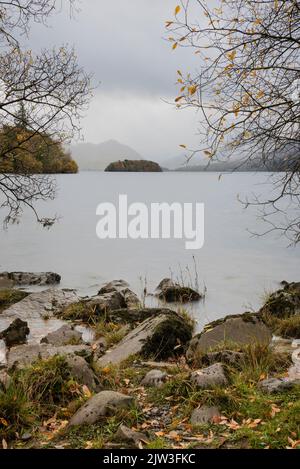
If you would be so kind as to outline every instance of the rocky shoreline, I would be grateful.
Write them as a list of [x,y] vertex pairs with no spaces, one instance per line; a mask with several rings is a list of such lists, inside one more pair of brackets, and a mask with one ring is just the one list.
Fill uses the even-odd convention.
[[[194,334],[194,323],[181,305],[201,298],[201,293],[167,279],[160,282],[155,293],[162,307],[147,309],[125,281],[119,280],[103,285],[94,297],[79,298],[75,290],[57,289],[60,275],[52,273],[6,273],[0,274],[0,437],[4,445],[13,448],[127,448],[278,448],[299,446],[300,372],[300,283],[283,283],[282,288],[269,295],[260,311],[226,317],[208,324],[200,334]],[[52,286],[40,292],[28,293],[16,288],[26,284]]]

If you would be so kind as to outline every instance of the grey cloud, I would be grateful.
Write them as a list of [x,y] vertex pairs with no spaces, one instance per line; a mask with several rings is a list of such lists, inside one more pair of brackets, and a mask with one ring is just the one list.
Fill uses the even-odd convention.
[[28,46],[34,49],[67,43],[74,44],[80,62],[86,70],[94,74],[95,81],[101,82],[96,92],[86,117],[83,121],[85,140],[96,143],[111,138],[116,139],[131,146],[146,157],[163,159],[180,153],[179,144],[183,143],[195,145],[196,119],[193,111],[176,112],[172,107],[164,103],[161,99],[173,100],[178,91],[175,85],[177,69],[194,70],[197,66],[197,57],[191,52],[179,49],[173,52],[170,43],[166,41],[165,21],[170,20],[178,1],[174,0],[81,0],[81,11],[71,20],[66,11],[51,18],[47,30],[41,25],[33,25],[30,36]]

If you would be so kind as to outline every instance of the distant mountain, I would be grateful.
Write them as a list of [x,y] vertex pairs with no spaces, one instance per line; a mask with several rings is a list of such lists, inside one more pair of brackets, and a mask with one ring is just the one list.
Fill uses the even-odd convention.
[[173,171],[180,172],[276,172],[285,171],[282,166],[277,164],[276,162],[268,164],[258,163],[251,163],[242,165],[237,162],[226,162],[224,163],[220,162],[216,162],[209,165],[188,165],[184,167],[177,168]]
[[[271,172],[290,171],[298,167],[299,167],[299,153],[294,154],[290,153],[285,155],[279,154],[269,160],[264,162],[258,157],[254,159],[243,161],[236,158],[222,161],[211,161],[210,163],[205,159],[200,160],[196,158],[192,158],[188,163],[185,161],[174,167],[175,164],[181,160],[177,157],[168,161],[174,164],[169,166],[167,161],[165,165],[171,170],[179,172],[232,172],[236,171],[241,172]],[[197,160],[198,164],[195,164]]]
[[81,143],[71,146],[70,150],[73,158],[77,163],[79,167],[79,170],[87,170],[104,171],[109,164],[119,160],[141,160],[143,159],[141,155],[129,146],[122,144],[115,140],[109,140],[99,144],[85,143]]

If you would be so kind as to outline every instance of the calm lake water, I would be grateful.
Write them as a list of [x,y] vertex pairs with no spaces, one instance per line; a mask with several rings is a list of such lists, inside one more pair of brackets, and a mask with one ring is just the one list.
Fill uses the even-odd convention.
[[[268,190],[268,185],[262,183],[267,180],[268,174],[237,173],[224,175],[219,181],[217,173],[118,173],[84,172],[77,175],[61,175],[57,177],[59,191],[55,201],[42,204],[39,209],[43,216],[57,214],[60,218],[59,222],[49,230],[43,229],[35,223],[31,213],[25,213],[19,225],[9,227],[8,231],[0,230],[0,270],[55,271],[62,275],[61,287],[76,288],[83,294],[95,294],[100,285],[107,281],[122,278],[128,281],[133,289],[140,295],[144,287],[141,277],[147,279],[148,291],[153,291],[161,279],[173,273],[174,278],[185,276],[188,283],[190,274],[194,279],[194,256],[197,267],[200,287],[207,286],[206,301],[194,304],[193,313],[198,322],[199,329],[207,322],[225,315],[239,313],[251,308],[255,309],[261,304],[265,292],[276,289],[281,280],[299,281],[300,273],[299,262],[300,248],[287,248],[288,240],[272,235],[260,238],[252,237],[246,230],[260,230],[256,209],[252,208],[244,210],[237,197],[255,192],[261,194]],[[112,202],[117,204],[119,194],[128,194],[128,203],[137,202],[205,202],[205,243],[203,249],[196,251],[186,250],[184,240],[99,240],[96,235],[96,207],[101,202]]]

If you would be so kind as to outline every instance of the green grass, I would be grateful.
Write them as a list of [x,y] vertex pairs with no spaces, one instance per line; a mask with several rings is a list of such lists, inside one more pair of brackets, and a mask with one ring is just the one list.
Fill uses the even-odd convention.
[[12,381],[7,390],[5,391],[0,391],[0,438],[2,439],[9,440],[15,437],[17,432],[20,434],[27,429],[34,423],[36,410],[21,386]]
[[291,338],[300,339],[300,315],[295,315],[288,318],[277,321],[274,325],[274,333],[279,336],[285,338]]
[[[38,362],[12,375],[12,383],[7,391],[0,393],[0,436],[13,443],[16,433],[21,434],[28,429],[34,431],[37,446],[52,448],[58,445],[73,448],[106,448],[119,443],[115,436],[120,424],[145,432],[150,441],[146,447],[150,449],[170,448],[175,442],[169,439],[167,435],[170,431],[177,431],[184,421],[192,441],[186,441],[186,447],[235,448],[285,448],[291,446],[300,439],[300,387],[298,386],[279,394],[270,395],[263,392],[258,385],[261,380],[268,377],[284,375],[291,361],[284,355],[272,352],[267,346],[254,345],[238,349],[246,355],[239,367],[225,366],[229,385],[200,391],[190,381],[191,370],[179,366],[173,369],[168,381],[160,388],[140,388],[140,382],[150,368],[138,365],[136,356],[132,356],[118,366],[110,366],[97,370],[103,389],[111,389],[136,396],[136,405],[129,409],[121,409],[110,417],[103,417],[96,425],[60,430],[49,442],[38,430],[46,416],[64,420],[69,419],[88,398],[82,395],[80,386],[73,380],[63,358],[57,357]],[[202,405],[216,406],[226,420],[193,428],[189,423],[192,411]],[[165,406],[171,410],[167,423],[160,421],[162,434],[157,434],[157,426],[151,427],[148,409]],[[193,441],[193,437],[202,434],[207,441]]]
[[170,444],[166,439],[158,437],[150,441],[147,445],[147,449],[168,449],[170,446]]
[[[142,415],[141,411],[136,405],[129,409],[120,409],[114,416],[108,417],[103,417],[97,424],[91,425],[85,425],[78,427],[72,427],[68,430],[63,432],[58,438],[67,442],[71,448],[85,448],[88,443],[90,448],[97,449],[105,448],[106,443],[109,442],[116,441],[115,435],[120,425],[123,424],[129,427],[135,426],[142,421]],[[56,444],[55,440],[52,444]]]
[[0,289],[0,313],[15,303],[19,302],[20,301],[26,297],[29,294],[25,292],[20,290],[14,289]]
[[40,404],[48,403],[46,404],[51,407],[57,404],[64,406],[76,396],[76,390],[77,384],[72,377],[68,366],[64,358],[59,356],[55,356],[45,360],[40,360],[33,364],[33,365],[22,370],[18,374],[18,379],[22,386],[26,394],[31,401]]
[[106,341],[108,347],[115,345],[121,341],[125,336],[128,332],[128,329],[124,325],[120,324],[116,324],[109,321],[107,321],[103,320],[98,321],[94,324],[96,336],[97,338],[104,337]]
[[78,301],[80,302],[73,303],[68,306],[62,311],[59,313],[59,317],[60,317],[65,320],[79,320],[84,321],[88,323],[92,322],[95,318],[96,314],[96,308],[89,305],[86,302],[82,301]]

